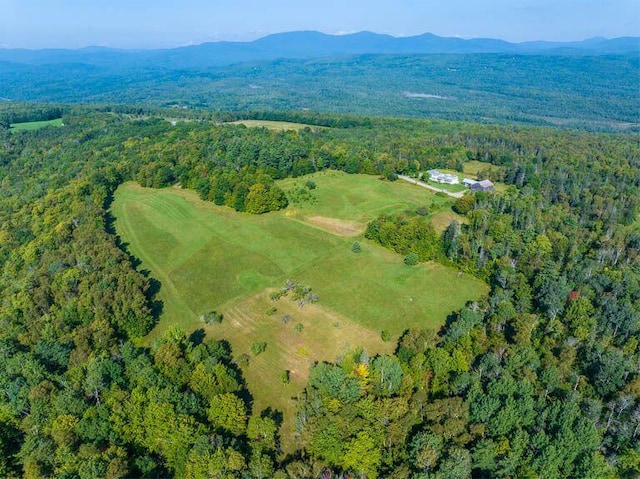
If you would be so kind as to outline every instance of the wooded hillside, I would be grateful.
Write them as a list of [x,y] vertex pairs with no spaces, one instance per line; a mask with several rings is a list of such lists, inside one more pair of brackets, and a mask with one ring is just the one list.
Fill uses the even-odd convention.
[[[7,477],[123,478],[128,477],[310,478],[325,477],[463,478],[468,477],[636,477],[640,472],[640,152],[636,136],[417,120],[357,119],[308,115],[311,127],[292,132],[217,123],[188,112],[173,125],[174,111],[121,112],[63,106],[63,127],[17,132],[0,125],[0,475]],[[248,420],[253,402],[228,344],[174,328],[152,343],[145,341],[162,311],[153,294],[157,286],[114,234],[108,209],[117,185],[130,180],[158,188],[174,184],[198,191],[203,199],[257,214],[286,206],[286,199],[273,180],[328,169],[382,176],[440,168],[459,170],[472,159],[500,166],[506,193],[475,193],[461,209],[469,224],[454,222],[440,235],[421,229],[414,219],[396,219],[403,252],[411,246],[412,234],[429,236],[423,259],[436,258],[490,282],[489,296],[452,313],[440,331],[411,329],[402,336],[394,354],[371,357],[363,350],[350,351],[336,363],[317,363],[299,400],[298,429],[300,450],[291,456],[280,453],[278,411],[266,409]],[[26,107],[20,119],[41,120]]]

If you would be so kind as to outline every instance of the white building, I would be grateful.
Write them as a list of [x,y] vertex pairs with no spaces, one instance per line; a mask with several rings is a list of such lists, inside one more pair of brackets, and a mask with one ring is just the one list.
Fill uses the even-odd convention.
[[459,178],[457,175],[442,173],[437,170],[428,170],[429,180],[440,183],[453,184],[459,184]]

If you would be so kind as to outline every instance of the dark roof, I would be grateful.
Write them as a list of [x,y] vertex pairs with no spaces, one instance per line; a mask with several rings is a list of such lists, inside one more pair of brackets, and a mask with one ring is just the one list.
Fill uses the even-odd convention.
[[474,190],[488,191],[493,190],[494,186],[494,184],[489,180],[483,180],[471,185],[470,184],[470,188]]

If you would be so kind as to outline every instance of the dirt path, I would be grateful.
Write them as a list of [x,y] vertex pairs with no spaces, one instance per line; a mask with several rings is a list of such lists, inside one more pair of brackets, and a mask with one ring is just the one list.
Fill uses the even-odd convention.
[[429,189],[436,192],[442,192],[450,196],[455,198],[459,198],[463,196],[465,192],[464,191],[458,192],[450,192],[444,189],[438,188],[430,185],[426,183],[404,175],[398,175],[398,178],[413,184]]

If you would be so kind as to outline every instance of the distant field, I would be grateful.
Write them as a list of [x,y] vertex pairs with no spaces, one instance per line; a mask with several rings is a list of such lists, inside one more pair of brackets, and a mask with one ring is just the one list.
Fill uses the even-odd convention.
[[308,127],[314,129],[325,128],[320,126],[306,124],[281,121],[259,120],[241,120],[239,121],[232,122],[232,124],[242,124],[248,127],[263,127],[272,130],[280,131],[285,130],[300,130]]
[[46,121],[39,121],[19,123],[14,123],[10,125],[11,130],[16,131],[27,131],[36,130],[48,126],[54,126],[59,127],[64,126],[63,121],[60,117],[59,119],[55,119]]
[[[224,323],[205,328],[212,336],[230,339],[235,355],[250,354],[251,343],[258,341],[267,341],[267,349],[243,368],[258,411],[270,405],[285,412],[284,436],[292,432],[293,402],[289,399],[302,389],[311,363],[318,360],[332,360],[349,349],[364,345],[371,355],[393,349],[393,342],[385,343],[379,338],[381,330],[389,330],[394,340],[408,327],[439,327],[450,312],[487,292],[487,286],[481,281],[438,264],[428,263],[413,267],[404,265],[400,256],[362,238],[361,234],[367,221],[380,213],[408,209],[426,204],[446,212],[451,201],[404,183],[383,182],[371,176],[327,172],[300,179],[280,181],[281,186],[295,188],[310,178],[317,184],[314,200],[291,206],[286,210],[259,216],[238,213],[200,200],[194,192],[175,188],[155,190],[128,183],[117,189],[112,209],[118,233],[129,249],[162,285],[158,297],[165,305],[160,322],[151,337],[161,334],[169,325],[178,324],[189,331],[203,326],[197,319],[204,311],[217,310],[225,315]],[[310,286],[319,297],[318,303],[301,308],[286,297],[275,303],[268,298],[268,293],[283,287],[287,279]],[[291,370],[291,384],[284,386],[279,378],[284,370]],[[350,248],[355,239],[362,244],[362,253],[354,254]],[[283,314],[294,318],[287,325],[281,321]],[[301,333],[293,329],[298,322],[304,326]],[[270,317],[266,311],[275,306],[278,310]]]

